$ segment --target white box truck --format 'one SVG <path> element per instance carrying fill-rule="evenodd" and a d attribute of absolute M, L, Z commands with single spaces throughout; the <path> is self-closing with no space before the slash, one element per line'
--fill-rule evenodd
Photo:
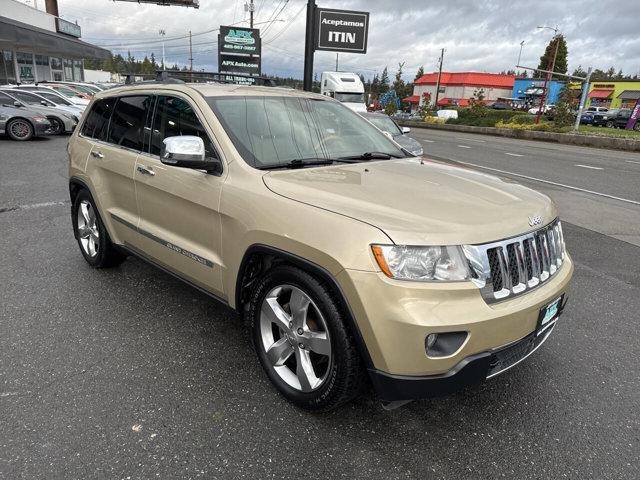
<path fill-rule="evenodd" d="M 343 103 L 348 107 L 357 112 L 366 112 L 365 95 L 364 85 L 360 78 L 357 74 L 348 72 L 323 72 L 321 76 L 321 94 L 330 96 Z"/>

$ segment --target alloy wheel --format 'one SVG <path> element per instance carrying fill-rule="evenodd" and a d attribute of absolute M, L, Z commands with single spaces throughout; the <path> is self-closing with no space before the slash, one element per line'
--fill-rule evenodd
<path fill-rule="evenodd" d="M 22 139 L 28 137 L 31 131 L 31 126 L 25 120 L 18 119 L 11 122 L 10 129 L 12 134 L 17 138 Z"/>
<path fill-rule="evenodd" d="M 304 291 L 292 285 L 281 285 L 272 289 L 263 300 L 260 313 L 260 335 L 262 347 L 266 353 L 267 362 L 279 377 L 292 388 L 305 393 L 311 392 L 321 387 L 328 377 L 332 364 L 332 356 L 331 341 L 327 324 L 322 314 L 314 302 Z"/>
<path fill-rule="evenodd" d="M 93 257 L 97 255 L 99 246 L 99 231 L 97 225 L 97 220 L 94 208 L 90 202 L 86 200 L 82 200 L 79 204 L 77 214 L 77 228 L 79 241 L 84 251 L 89 257 Z"/>

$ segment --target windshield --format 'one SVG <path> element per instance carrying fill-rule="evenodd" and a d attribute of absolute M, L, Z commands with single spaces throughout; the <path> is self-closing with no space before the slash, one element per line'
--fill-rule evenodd
<path fill-rule="evenodd" d="M 388 132 L 395 136 L 403 133 L 393 120 L 387 116 L 379 115 L 366 115 L 365 118 L 378 128 L 383 131 Z"/>
<path fill-rule="evenodd" d="M 62 94 L 67 97 L 76 97 L 78 94 L 78 92 L 66 87 L 55 86 L 51 87 L 53 88 L 58 92 Z"/>
<path fill-rule="evenodd" d="M 367 152 L 381 152 L 400 157 L 406 156 L 393 142 L 354 112 L 340 104 L 329 100 L 295 97 L 208 97 L 207 100 L 221 122 L 238 151 L 251 166 L 258 168 L 265 168 L 288 164 L 293 160 L 316 159 L 336 159 L 349 156 L 359 156 Z"/>
<path fill-rule="evenodd" d="M 42 91 L 37 91 L 37 94 L 56 104 L 68 105 L 72 105 L 72 103 L 62 97 L 59 96 L 53 93 Z"/>
<path fill-rule="evenodd" d="M 26 104 L 31 105 L 39 105 L 42 100 L 36 96 L 26 92 L 14 91 L 10 93 L 13 97 Z"/>
<path fill-rule="evenodd" d="M 341 102 L 352 103 L 364 103 L 364 93 L 343 93 L 337 92 L 333 95 L 335 99 Z"/>

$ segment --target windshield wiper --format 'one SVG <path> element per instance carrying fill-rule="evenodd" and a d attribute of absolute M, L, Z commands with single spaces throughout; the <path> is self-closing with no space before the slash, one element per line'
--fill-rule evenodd
<path fill-rule="evenodd" d="M 362 154 L 349 156 L 340 157 L 341 160 L 366 160 L 383 159 L 398 158 L 402 158 L 398 155 L 384 152 L 378 152 L 374 151 L 372 152 L 366 152 Z"/>
<path fill-rule="evenodd" d="M 328 158 L 309 158 L 305 159 L 295 159 L 285 163 L 277 164 L 270 164 L 263 166 L 257 167 L 262 170 L 279 169 L 289 169 L 302 168 L 308 166 L 312 166 L 331 165 L 339 160 L 332 159 Z"/>

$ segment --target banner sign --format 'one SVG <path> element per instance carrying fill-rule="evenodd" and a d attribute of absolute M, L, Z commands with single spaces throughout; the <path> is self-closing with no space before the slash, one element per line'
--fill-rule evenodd
<path fill-rule="evenodd" d="M 218 69 L 219 73 L 234 73 L 254 75 L 259 76 L 261 72 L 261 61 L 260 57 L 254 57 L 234 55 L 227 55 L 219 54 L 219 67 Z"/>
<path fill-rule="evenodd" d="M 254 29 L 230 26 L 221 26 L 218 38 L 218 73 L 231 73 L 255 75 L 257 76 L 261 75 L 261 41 L 258 29 Z"/>
<path fill-rule="evenodd" d="M 218 38 L 219 52 L 222 53 L 236 54 L 240 53 L 245 54 L 261 55 L 261 41 L 258 29 L 241 28 L 228 26 L 221 26 Z"/>
<path fill-rule="evenodd" d="M 364 54 L 367 50 L 367 45 L 369 21 L 369 12 L 363 12 L 329 9 L 317 7 L 316 11 L 315 22 L 315 30 L 316 34 L 315 49 L 318 50 Z"/>
<path fill-rule="evenodd" d="M 640 125 L 640 97 L 636 103 L 636 104 L 626 125 L 625 130 L 635 130 L 640 129 L 637 125 Z"/>
<path fill-rule="evenodd" d="M 81 37 L 81 28 L 77 24 L 70 22 L 56 16 L 56 30 L 60 33 L 66 34 L 77 38 Z"/>

